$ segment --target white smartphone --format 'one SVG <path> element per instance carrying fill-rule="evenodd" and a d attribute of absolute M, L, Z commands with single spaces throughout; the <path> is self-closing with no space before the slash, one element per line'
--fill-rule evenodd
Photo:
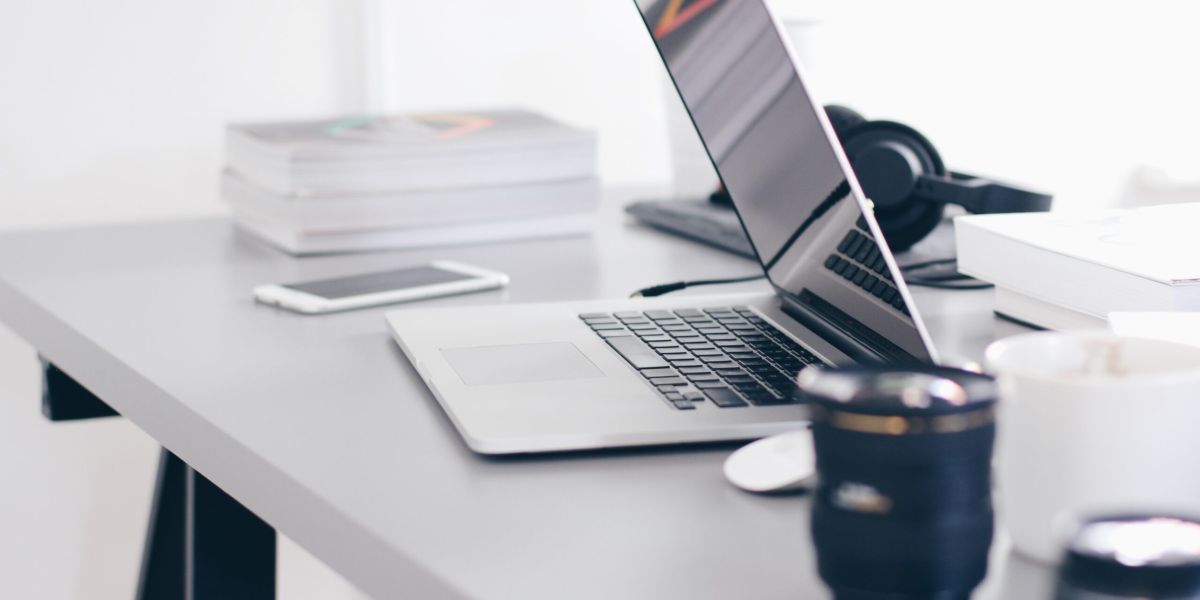
<path fill-rule="evenodd" d="M 499 288 L 507 285 L 509 278 L 506 274 L 448 261 L 438 261 L 422 266 L 291 284 L 273 284 L 258 286 L 252 291 L 257 301 L 306 314 L 319 314 Z"/>

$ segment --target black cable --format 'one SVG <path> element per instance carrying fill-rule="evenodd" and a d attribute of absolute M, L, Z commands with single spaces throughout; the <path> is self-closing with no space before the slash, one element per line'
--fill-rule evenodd
<path fill-rule="evenodd" d="M 941 264 L 955 263 L 958 260 L 954 257 L 948 258 L 930 260 L 907 265 L 900 265 L 899 268 L 902 271 L 906 271 L 918 269 Z"/>
<path fill-rule="evenodd" d="M 906 275 L 911 272 L 933 266 L 956 263 L 956 257 L 930 260 L 901 266 L 900 270 L 906 274 L 905 281 L 908 285 L 947 290 L 979 290 L 991 288 L 995 285 L 986 282 L 970 283 L 978 280 L 955 271 L 941 274 L 913 275 Z"/>
<path fill-rule="evenodd" d="M 906 279 L 905 282 L 910 286 L 917 286 L 937 289 L 954 290 L 976 290 L 991 289 L 995 285 L 988 283 L 981 283 L 973 284 L 969 283 L 959 284 L 953 284 L 935 281 L 930 281 L 918 279 Z"/>
<path fill-rule="evenodd" d="M 641 289 L 631 294 L 630 298 L 645 297 L 653 297 L 676 291 L 690 287 L 725 284 L 748 282 L 766 278 L 762 273 L 757 275 L 734 278 L 688 281 L 683 281 L 665 284 L 656 285 Z"/>
<path fill-rule="evenodd" d="M 908 285 L 947 290 L 979 290 L 991 288 L 995 285 L 988 283 L 968 283 L 974 278 L 955 272 L 942 275 L 937 275 L 905 277 L 904 280 Z M 630 298 L 645 297 L 654 297 L 691 287 L 748 282 L 766 278 L 764 274 L 736 278 L 684 281 L 656 285 L 641 289 L 631 294 Z M 901 272 L 907 272 L 938 265 L 956 263 L 956 257 L 930 260 L 899 266 Z M 959 280 L 963 283 L 949 283 Z"/>

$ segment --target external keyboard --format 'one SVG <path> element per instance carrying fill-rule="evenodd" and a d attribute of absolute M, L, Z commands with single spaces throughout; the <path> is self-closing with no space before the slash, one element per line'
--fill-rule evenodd
<path fill-rule="evenodd" d="M 808 364 L 822 364 L 821 360 L 746 307 L 725 308 L 633 311 L 609 313 L 586 313 L 578 316 L 658 390 L 669 404 L 680 410 L 694 410 L 698 404 L 708 401 L 721 408 L 790 404 L 797 402 L 794 379 L 797 372 Z"/>
<path fill-rule="evenodd" d="M 896 311 L 909 315 L 909 311 L 895 285 L 884 258 L 868 230 L 865 219 L 860 218 L 857 224 L 858 229 L 851 229 L 843 238 L 837 247 L 837 252 L 829 255 L 823 266 L 856 286 L 873 295 Z"/>

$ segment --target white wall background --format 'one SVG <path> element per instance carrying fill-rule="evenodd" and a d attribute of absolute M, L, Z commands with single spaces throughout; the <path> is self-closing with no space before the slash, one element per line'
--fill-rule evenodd
<path fill-rule="evenodd" d="M 665 95 L 662 70 L 629 0 L 440 0 L 210 0 L 206 2 L 0 0 L 0 229 L 219 213 L 215 178 L 221 163 L 221 128 L 225 121 L 322 115 L 364 108 L 415 109 L 524 104 L 601 131 L 601 173 L 610 184 L 661 183 L 670 178 L 668 121 L 679 118 L 678 103 Z M 1127 180 L 1137 165 L 1157 165 L 1181 180 L 1200 180 L 1200 165 L 1192 144 L 1200 132 L 1200 89 L 1193 76 L 1200 38 L 1192 33 L 1200 15 L 1190 2 L 1052 3 L 1021 0 L 999 4 L 922 0 L 917 2 L 781 0 L 777 3 L 792 22 L 816 19 L 818 25 L 801 28 L 815 84 L 827 99 L 851 105 L 872 116 L 903 120 L 925 131 L 953 167 L 1017 180 L 1056 192 L 1061 206 L 1103 205 L 1128 195 Z M 122 421 L 51 426 L 37 416 L 35 351 L 0 329 L 0 533 L 0 597 L 121 598 L 131 597 L 155 456 L 153 441 Z M 292 545 L 283 545 L 283 597 L 351 597 L 354 591 Z M 374 46 L 378 54 L 363 53 L 363 24 Z"/>
<path fill-rule="evenodd" d="M 0 0 L 0 229 L 218 213 L 216 190 L 222 124 L 228 120 L 324 114 L 353 108 L 360 100 L 353 69 L 355 21 L 340 0 L 208 0 L 204 2 L 160 2 L 152 0 L 44 1 Z M 0 325 L 0 587 L 0 598 L 120 599 L 133 597 L 157 454 L 153 441 L 127 422 L 116 420 L 51 425 L 40 417 L 38 370 L 34 351 Z M 355 590 L 292 543 L 280 541 L 280 598 L 354 598 Z"/>
<path fill-rule="evenodd" d="M 1178 178 L 1200 180 L 1200 162 L 1194 159 L 1193 141 L 1200 132 L 1200 88 L 1192 74 L 1200 43 L 1194 32 L 1200 8 L 1184 0 L 1125 3 L 1014 2 L 986 4 L 939 0 L 899 3 L 882 0 L 832 1 L 774 0 L 781 14 L 790 22 L 817 20 L 817 26 L 803 28 L 802 46 L 819 92 L 828 100 L 848 104 L 873 117 L 903 120 L 928 134 L 951 167 L 1014 180 L 1055 192 L 1064 207 L 1114 203 L 1137 165 L 1157 165 Z M 390 32 L 381 105 L 396 109 L 524 103 L 601 131 L 601 170 L 610 182 L 667 179 L 665 113 L 678 107 L 663 94 L 662 71 L 630 1 L 616 0 L 598 2 L 449 0 L 435 4 L 381 0 Z"/>

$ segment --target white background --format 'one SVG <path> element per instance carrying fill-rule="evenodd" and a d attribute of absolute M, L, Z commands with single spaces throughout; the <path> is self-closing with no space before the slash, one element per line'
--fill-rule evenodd
<path fill-rule="evenodd" d="M 0 230 L 222 212 L 216 192 L 222 126 L 228 121 L 325 115 L 364 109 L 438 109 L 522 104 L 600 132 L 602 175 L 609 184 L 664 183 L 672 179 L 671 138 L 694 145 L 689 133 L 669 125 L 680 122 L 679 104 L 666 94 L 662 69 L 629 0 L 441 0 L 210 0 L 206 2 L 0 0 Z M 902 120 L 927 133 L 952 167 L 1009 179 L 1055 192 L 1061 207 L 1095 206 L 1155 198 L 1133 175 L 1140 164 L 1159 167 L 1181 182 L 1200 181 L 1200 158 L 1194 150 L 1200 102 L 1194 63 L 1200 52 L 1196 10 L 1186 2 L 1092 3 L 839 2 L 786 0 L 777 4 L 798 33 L 818 94 L 874 117 Z M 154 442 L 123 421 L 50 425 L 37 416 L 37 373 L 33 350 L 0 328 L 0 564 L 0 597 L 129 598 L 132 594 L 155 459 Z M 281 598 L 354 597 L 352 589 L 298 549 L 284 542 Z M 708 185 L 703 176 L 682 182 L 691 189 Z"/>

